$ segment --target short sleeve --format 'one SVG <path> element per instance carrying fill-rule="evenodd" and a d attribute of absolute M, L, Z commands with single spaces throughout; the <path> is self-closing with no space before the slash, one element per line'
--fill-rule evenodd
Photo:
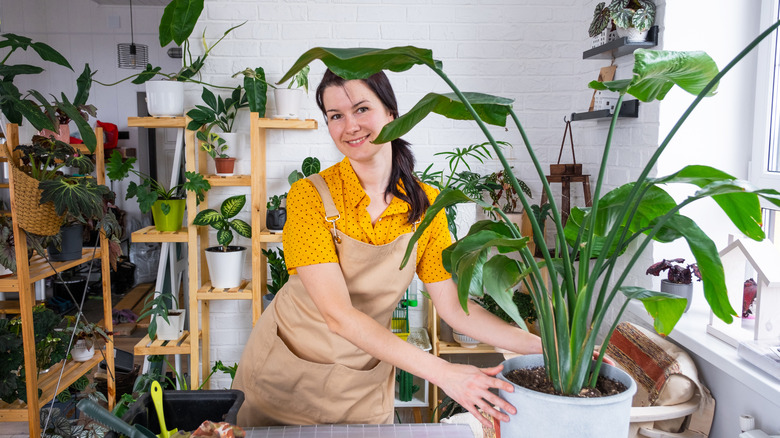
<path fill-rule="evenodd" d="M 286 264 L 289 271 L 293 271 L 296 267 L 325 263 L 339 263 L 330 231 L 324 217 L 324 208 L 320 197 L 313 185 L 308 180 L 300 180 L 293 184 L 287 196 L 287 218 L 283 232 L 283 242 Z"/>
<path fill-rule="evenodd" d="M 431 224 L 423 235 L 425 246 L 422 250 L 422 254 L 418 254 L 417 274 L 421 281 L 425 283 L 432 283 L 445 280 L 451 278 L 451 274 L 444 269 L 442 262 L 442 251 L 452 244 L 452 242 L 446 219 L 445 211 L 442 209 L 435 217 Z M 418 243 L 418 250 L 422 247 Z"/>

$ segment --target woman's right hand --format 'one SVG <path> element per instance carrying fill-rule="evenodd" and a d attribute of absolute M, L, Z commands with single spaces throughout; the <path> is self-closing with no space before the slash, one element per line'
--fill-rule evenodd
<path fill-rule="evenodd" d="M 478 409 L 503 422 L 509 422 L 509 417 L 505 412 L 516 414 L 516 408 L 489 390 L 493 387 L 509 392 L 513 392 L 513 386 L 509 383 L 494 377 L 504 369 L 502 365 L 489 368 L 479 368 L 469 365 L 448 363 L 438 382 L 434 382 L 449 396 L 478 419 L 485 427 L 493 427 L 492 423 L 480 413 Z M 503 412 L 496 409 L 496 407 L 500 408 Z"/>

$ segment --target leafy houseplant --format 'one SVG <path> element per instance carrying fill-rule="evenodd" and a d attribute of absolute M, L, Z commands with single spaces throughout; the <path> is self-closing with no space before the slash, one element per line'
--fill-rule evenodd
<path fill-rule="evenodd" d="M 276 93 L 276 90 L 285 90 L 267 82 L 264 69 L 261 66 L 254 69 L 248 68 L 232 75 L 234 78 L 240 75 L 244 77 L 243 82 L 251 112 L 257 112 L 260 117 L 265 117 L 267 102 L 267 92 L 269 86 L 275 90 L 278 108 L 280 105 L 280 95 L 288 93 L 284 91 Z M 302 88 L 308 95 L 308 69 L 297 72 L 293 77 L 288 85 L 291 94 L 300 94 L 292 89 L 293 87 Z M 283 109 L 280 109 L 277 113 L 282 114 Z M 296 98 L 300 101 L 300 95 Z M 285 82 L 281 80 L 279 83 Z M 282 100 L 286 98 L 282 97 Z"/>
<path fill-rule="evenodd" d="M 170 292 L 155 292 L 147 295 L 139 320 L 149 316 L 150 320 L 147 331 L 150 339 L 154 340 L 156 336 L 163 340 L 176 340 L 183 327 L 185 310 L 178 308 L 178 299 Z M 163 332 L 158 334 L 159 330 Z"/>
<path fill-rule="evenodd" d="M 212 286 L 216 288 L 231 288 L 240 286 L 242 272 L 247 248 L 243 246 L 229 246 L 234 237 L 233 231 L 246 238 L 251 238 L 252 233 L 250 225 L 244 221 L 234 217 L 239 213 L 246 203 L 246 195 L 237 195 L 225 199 L 221 205 L 219 211 L 212 209 L 206 209 L 199 212 L 193 220 L 193 225 L 204 226 L 210 226 L 217 230 L 217 236 L 218 246 L 206 248 L 206 256 L 210 274 Z"/>
<path fill-rule="evenodd" d="M 286 283 L 289 279 L 289 275 L 284 258 L 284 251 L 280 248 L 273 248 L 269 250 L 261 249 L 262 253 L 267 259 L 270 268 L 271 276 L 271 281 L 267 286 L 268 294 L 274 296 Z"/>
<path fill-rule="evenodd" d="M 266 228 L 270 231 L 281 231 L 283 228 L 286 221 L 286 208 L 282 206 L 282 204 L 286 197 L 287 193 L 280 195 L 272 195 L 267 203 L 266 224 Z"/>
<path fill-rule="evenodd" d="M 118 151 L 114 151 L 107 164 L 107 173 L 110 180 L 120 181 L 128 177 L 131 173 L 139 177 L 141 184 L 132 181 L 128 186 L 125 199 L 137 197 L 141 213 L 147 213 L 154 208 L 153 213 L 156 225 L 159 229 L 160 224 L 166 220 L 171 222 L 175 227 L 173 231 L 178 230 L 182 222 L 184 209 L 184 199 L 181 198 L 183 190 L 188 190 L 194 193 L 198 204 L 205 199 L 205 192 L 211 188 L 210 184 L 200 173 L 185 171 L 186 182 L 168 189 L 150 176 L 136 170 L 132 167 L 136 157 L 124 159 Z M 179 209 L 172 214 L 174 207 Z"/>
<path fill-rule="evenodd" d="M 696 263 L 684 265 L 685 259 L 681 258 L 667 260 L 665 259 L 652 265 L 647 269 L 646 274 L 657 276 L 662 272 L 668 270 L 667 278 L 661 280 L 661 291 L 682 297 L 687 300 L 685 311 L 689 310 L 691 304 L 693 287 L 692 283 L 694 275 L 700 282 L 702 278 Z"/>
<path fill-rule="evenodd" d="M 88 360 L 94 355 L 94 346 L 98 341 L 109 342 L 110 339 L 107 333 L 98 325 L 85 320 L 83 315 L 78 319 L 72 316 L 66 317 L 68 325 L 65 329 L 65 333 L 74 340 L 70 352 L 74 360 L 81 362 Z"/>
<path fill-rule="evenodd" d="M 302 161 L 301 170 L 295 170 L 288 175 L 288 183 L 291 185 L 299 180 L 320 172 L 321 166 L 320 160 L 318 158 L 309 156 L 311 157 L 307 157 Z"/>
<path fill-rule="evenodd" d="M 216 96 L 207 87 L 203 87 L 201 97 L 205 105 L 198 105 L 186 114 L 192 119 L 186 128 L 194 131 L 206 127 L 207 132 L 216 126 L 224 133 L 228 133 L 233 132 L 233 125 L 238 111 L 242 108 L 248 107 L 248 98 L 240 85 L 232 90 L 231 96 L 223 100 L 222 96 Z"/>
<path fill-rule="evenodd" d="M 41 59 L 73 70 L 67 59 L 47 44 L 33 41 L 28 37 L 7 33 L 0 36 L 0 48 L 7 48 L 9 51 L 3 55 L 0 61 L 0 109 L 9 122 L 19 124 L 26 120 L 39 131 L 46 129 L 58 133 L 60 121 L 73 120 L 77 127 L 85 144 L 93 152 L 97 143 L 95 135 L 86 118 L 87 113 L 94 115 L 94 108 L 87 104 L 93 73 L 87 64 L 77 80 L 77 93 L 72 101 L 62 94 L 60 100 L 54 97 L 54 105 L 37 90 L 30 90 L 24 96 L 13 83 L 17 75 L 38 74 L 45 70 L 41 67 L 23 64 L 8 64 L 7 62 L 13 53 L 20 49 L 26 51 L 31 48 Z"/>
<path fill-rule="evenodd" d="M 313 48 L 302 55 L 282 80 L 319 58 L 335 73 L 346 79 L 362 79 L 382 70 L 405 71 L 417 64 L 427 66 L 450 86 L 454 93 L 443 95 L 430 92 L 406 114 L 387 124 L 375 141 L 380 144 L 402 136 L 431 111 L 455 119 L 473 119 L 487 138 L 526 211 L 531 207 L 504 155 L 485 124 L 504 126 L 510 116 L 524 142 L 550 203 L 556 244 L 561 250 L 551 255 L 543 239 L 538 239 L 543 259 L 537 261 L 527 246 L 529 238 L 521 235 L 500 210 L 501 221 L 480 221 L 471 228 L 468 235 L 443 251 L 443 263 L 457 284 L 460 301 L 465 310 L 470 296 L 489 294 L 520 327 L 526 327 L 511 299 L 514 288 L 521 282 L 530 291 L 538 316 L 545 368 L 555 390 L 563 394 L 578 394 L 583 387 L 596 385 L 606 348 L 602 348 L 597 360 L 592 360 L 600 329 L 605 328 L 608 341 L 630 300 L 639 298 L 654 319 L 655 330 L 668 334 L 682 315 L 686 302 L 669 294 L 623 284 L 642 251 L 654 240 L 665 242 L 685 238 L 701 270 L 705 296 L 716 317 L 730 323 L 736 313 L 727 300 L 723 268 L 715 245 L 693 220 L 679 213 L 681 208 L 701 198 L 712 197 L 743 234 L 755 239 L 763 239 L 759 197 L 780 206 L 780 191 L 757 188 L 709 166 L 689 165 L 670 175 L 650 179 L 649 174 L 676 131 L 697 104 L 714 90 L 720 78 L 764 38 L 780 25 L 780 21 L 763 33 L 721 71 L 706 53 L 636 50 L 633 78 L 589 85 L 594 88 L 609 89 L 620 93 L 601 160 L 591 208 L 574 208 L 565 227 L 542 168 L 509 99 L 477 93 L 464 93 L 454 85 L 430 51 L 407 46 L 383 50 L 366 48 L 344 49 Z M 626 93 L 646 102 L 663 98 L 675 84 L 698 96 L 646 164 L 636 181 L 601 194 L 618 113 Z M 444 206 L 472 200 L 458 190 L 444 190 L 429 210 L 407 249 L 407 261 L 414 243 Z M 547 405 L 526 411 L 510 398 L 522 417 L 503 424 L 511 436 L 523 436 L 520 431 L 556 409 Z M 672 183 L 694 184 L 699 189 L 679 204 L 659 186 Z M 620 292 L 627 298 L 613 321 L 608 321 L 608 311 Z M 628 427 L 628 417 L 614 420 L 617 431 Z M 571 426 L 550 420 L 540 427 L 544 436 L 545 427 Z M 536 218 L 530 215 L 535 236 L 542 232 Z M 636 252 L 625 252 L 631 242 L 637 244 Z M 505 363 L 505 371 L 516 364 L 514 359 Z M 550 281 L 546 282 L 541 269 L 547 269 Z M 630 397 L 621 396 L 622 403 L 630 405 Z M 570 428 L 560 432 L 570 436 Z M 500 393 L 505 399 L 512 394 Z M 506 256 L 514 251 L 516 258 Z"/>
<path fill-rule="evenodd" d="M 601 33 L 604 29 L 609 28 L 613 22 L 618 30 L 620 36 L 628 36 L 630 41 L 644 41 L 646 38 L 646 31 L 653 25 L 655 18 L 656 6 L 652 0 L 613 0 L 607 7 L 605 2 L 600 2 L 595 8 L 592 22 L 589 28 L 589 36 L 594 37 Z"/>
<path fill-rule="evenodd" d="M 226 152 L 228 148 L 227 141 L 215 132 L 209 131 L 197 131 L 196 136 L 199 141 L 200 147 L 205 152 L 214 159 L 216 174 L 221 175 L 232 175 L 234 170 L 235 158 L 229 156 Z"/>
<path fill-rule="evenodd" d="M 300 107 L 304 92 L 308 95 L 308 74 L 309 70 L 307 65 L 292 76 L 287 88 L 283 88 L 279 87 L 274 89 L 274 94 L 276 102 L 277 113 L 276 117 L 287 118 L 299 118 Z M 285 82 L 281 80 L 279 83 Z"/>

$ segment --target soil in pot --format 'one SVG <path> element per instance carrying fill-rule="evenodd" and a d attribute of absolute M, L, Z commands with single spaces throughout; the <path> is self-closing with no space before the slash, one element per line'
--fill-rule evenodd
<path fill-rule="evenodd" d="M 546 371 L 543 367 L 534 367 L 536 368 L 518 369 L 512 370 L 504 375 L 508 380 L 520 386 L 542 393 L 557 395 L 564 395 L 556 390 L 548 377 Z M 576 397 L 603 397 L 618 394 L 627 390 L 627 387 L 622 383 L 603 376 L 598 376 L 596 388 L 584 388 Z"/>

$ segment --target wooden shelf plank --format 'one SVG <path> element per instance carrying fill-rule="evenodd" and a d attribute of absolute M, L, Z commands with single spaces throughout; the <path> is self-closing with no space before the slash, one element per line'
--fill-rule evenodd
<path fill-rule="evenodd" d="M 184 243 L 188 242 L 188 232 L 187 227 L 183 227 L 179 230 L 174 232 L 164 231 L 159 231 L 153 226 L 149 226 L 136 231 L 132 233 L 131 238 L 132 242 L 149 242 L 153 243 L 158 242 L 180 242 Z"/>
<path fill-rule="evenodd" d="M 225 289 L 216 289 L 212 287 L 210 282 L 206 282 L 197 292 L 197 300 L 249 300 L 253 299 L 251 284 L 250 280 L 242 280 L 240 287 Z"/>
<path fill-rule="evenodd" d="M 185 330 L 182 335 L 178 340 L 170 341 L 163 341 L 158 339 L 152 342 L 148 334 L 144 336 L 145 337 L 134 346 L 134 355 L 158 355 L 181 354 L 190 354 L 191 349 L 190 340 L 190 332 Z"/>
<path fill-rule="evenodd" d="M 496 353 L 495 347 L 481 343 L 473 348 L 466 348 L 455 342 L 447 342 L 439 340 L 435 340 L 438 344 L 438 349 L 439 355 L 446 354 L 473 354 L 492 353 Z"/>
<path fill-rule="evenodd" d="M 180 117 L 128 117 L 128 126 L 131 127 L 156 128 L 186 128 L 186 118 L 182 116 Z"/>
<path fill-rule="evenodd" d="M 258 126 L 261 128 L 270 129 L 317 129 L 317 121 L 312 119 L 301 120 L 299 119 L 278 119 L 260 118 Z"/>
<path fill-rule="evenodd" d="M 212 187 L 223 186 L 243 186 L 250 187 L 250 175 L 241 175 L 225 176 L 212 174 L 208 174 L 205 178 L 211 185 Z"/>
<path fill-rule="evenodd" d="M 40 375 L 38 382 L 38 386 L 42 393 L 39 399 L 40 407 L 54 399 L 56 395 L 55 390 L 59 389 L 60 392 L 65 389 L 96 366 L 103 359 L 103 355 L 97 350 L 95 356 L 91 359 L 85 362 L 77 362 L 70 360 L 65 363 L 61 381 L 58 388 L 57 384 L 63 364 L 61 362 L 51 367 L 47 373 Z M 0 421 L 27 421 L 28 417 L 27 404 L 20 400 L 10 404 L 0 402 Z"/>
<path fill-rule="evenodd" d="M 82 249 L 82 257 L 75 260 L 60 262 L 47 262 L 46 259 L 38 255 L 34 256 L 30 262 L 30 283 L 47 278 L 56 272 L 60 272 L 89 261 L 95 258 L 101 258 L 101 252 L 100 248 L 87 247 Z M 7 277 L 0 278 L 0 291 L 5 292 L 15 292 L 19 290 L 18 278 L 15 274 Z"/>
<path fill-rule="evenodd" d="M 265 243 L 274 242 L 282 242 L 283 233 L 279 232 L 271 232 L 266 229 L 262 229 L 260 232 L 258 237 L 260 242 L 267 242 Z"/>

